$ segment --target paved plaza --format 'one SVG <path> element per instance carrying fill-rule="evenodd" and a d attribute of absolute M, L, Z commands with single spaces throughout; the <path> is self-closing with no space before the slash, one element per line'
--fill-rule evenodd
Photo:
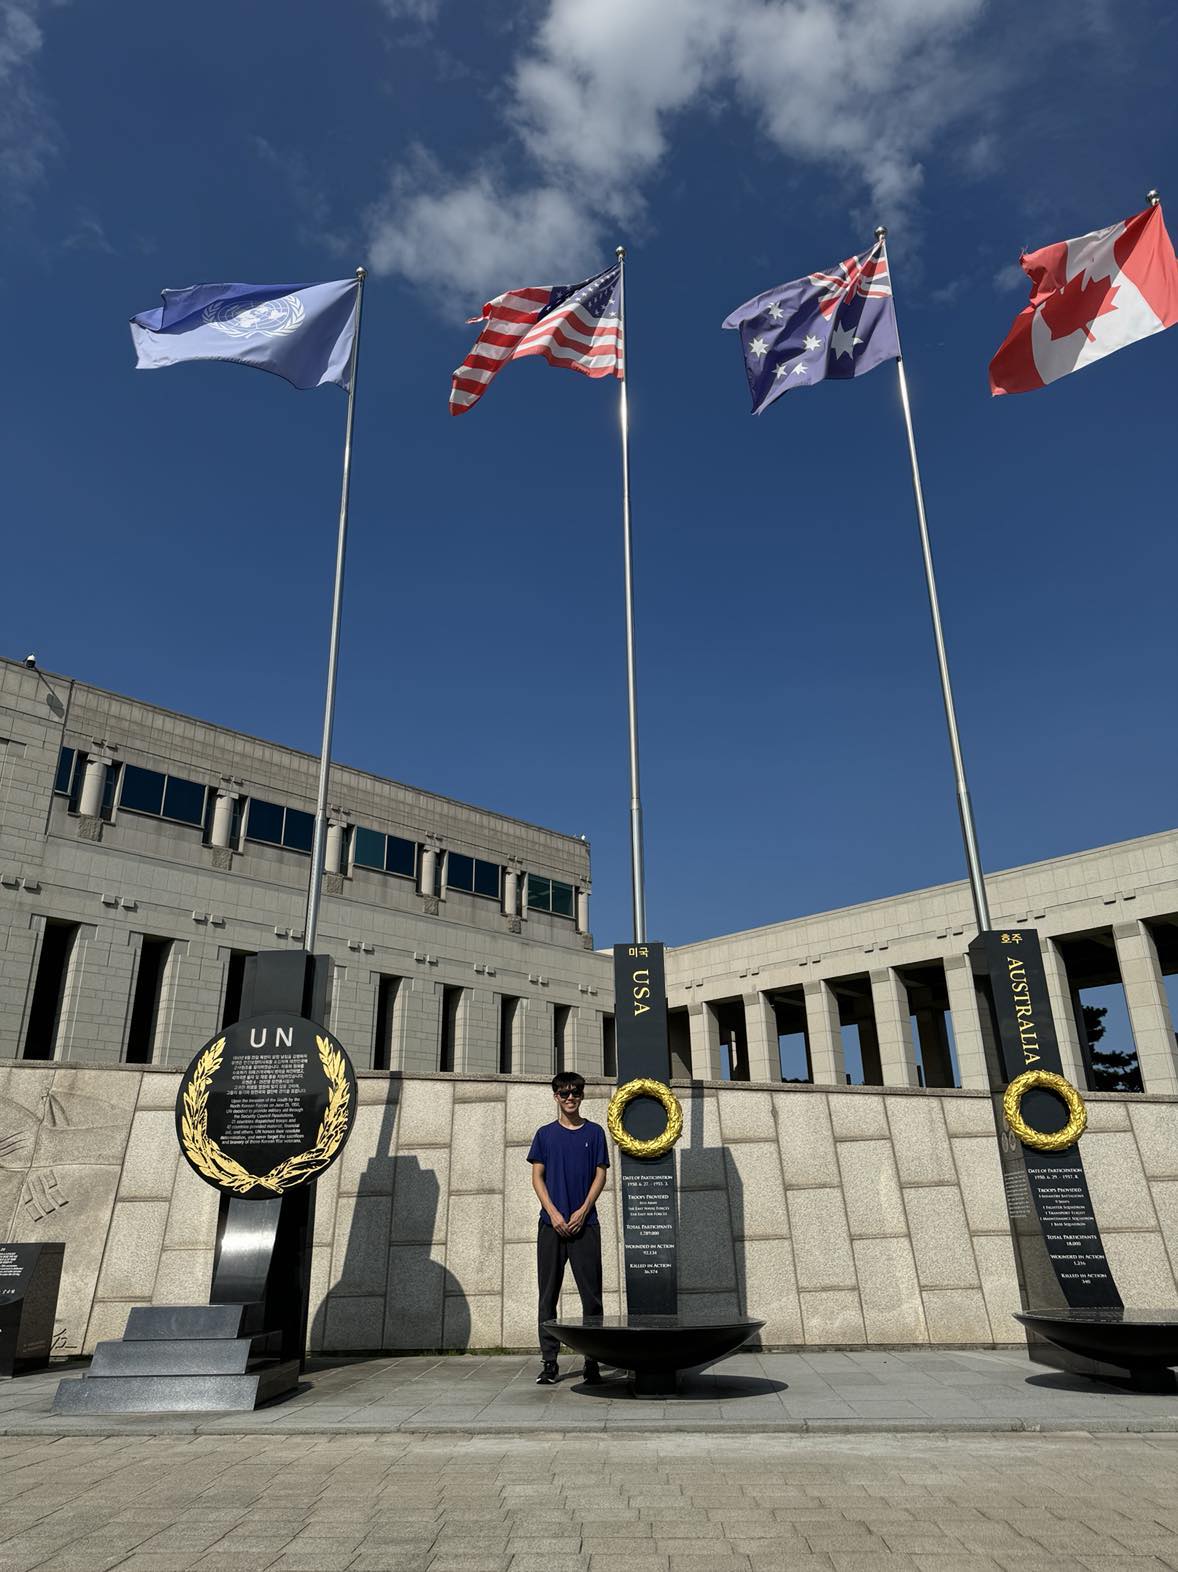
<path fill-rule="evenodd" d="M 1062 1569 L 1178 1568 L 1178 1398 L 1081 1381 L 1028 1362 L 1024 1352 L 743 1354 L 689 1379 L 677 1400 L 634 1400 L 620 1381 L 587 1390 L 571 1373 L 554 1389 L 534 1387 L 535 1360 L 516 1357 L 391 1358 L 312 1365 L 300 1396 L 254 1414 L 54 1418 L 49 1409 L 60 1371 L 0 1383 L 0 1572 L 188 1572 L 263 1572 L 847 1572 L 875 1568 L 965 1572 L 1058 1572 Z"/>
<path fill-rule="evenodd" d="M 0 1567 L 15 1572 L 178 1572 L 195 1567 L 210 1572 L 581 1572 L 837 1572 L 920 1568 L 935 1572 L 1057 1572 L 1061 1569 L 1178 1568 L 1178 1512 L 1173 1489 L 1178 1437 L 1154 1435 L 849 1436 L 669 1434 L 536 1434 L 515 1436 L 378 1434 L 21 1438 L 0 1439 Z"/>

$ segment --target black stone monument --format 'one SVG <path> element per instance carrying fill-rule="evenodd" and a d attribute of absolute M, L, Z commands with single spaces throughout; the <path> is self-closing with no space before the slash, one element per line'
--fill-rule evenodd
<path fill-rule="evenodd" d="M 678 1280 L 678 1214 L 674 1151 L 646 1159 L 620 1150 L 617 1155 L 621 1190 L 627 1314 L 550 1323 L 564 1342 L 589 1357 L 633 1373 L 633 1392 L 640 1396 L 669 1395 L 677 1390 L 679 1371 L 719 1359 L 734 1351 L 765 1323 L 743 1317 L 680 1312 Z M 638 1079 L 669 1085 L 670 1075 L 663 946 L 657 942 L 614 947 L 615 1014 L 619 1087 Z M 641 1141 L 660 1137 L 668 1120 L 664 1107 L 651 1096 L 639 1096 L 628 1105 L 625 1114 L 625 1132 Z"/>
<path fill-rule="evenodd" d="M 1005 1087 L 1029 1070 L 1064 1074 L 1052 1016 L 1038 934 L 1032 928 L 982 932 L 969 948 L 974 972 L 983 979 L 991 1011 L 991 1032 L 987 1047 L 1005 1189 L 1024 1309 L 1018 1318 L 1028 1329 L 1033 1358 L 1083 1375 L 1120 1377 L 1127 1368 L 1136 1385 L 1174 1385 L 1167 1366 L 1178 1361 L 1178 1316 L 1171 1312 L 1126 1312 L 1103 1247 L 1078 1142 L 1056 1152 L 1025 1145 L 1009 1127 L 1002 1104 Z M 1049 1136 L 1064 1129 L 1069 1117 L 1065 1102 L 1051 1090 L 1033 1086 L 1023 1097 L 1021 1115 L 1031 1129 Z"/>
<path fill-rule="evenodd" d="M 52 1349 L 58 1295 L 65 1246 L 60 1243 L 25 1244 L 19 1243 L 0 1243 L 0 1378 L 47 1368 Z"/>
<path fill-rule="evenodd" d="M 58 1412 L 146 1412 L 249 1409 L 296 1389 L 305 1351 L 315 1178 L 340 1155 L 357 1108 L 355 1077 L 342 1046 L 317 1021 L 325 1012 L 329 958 L 279 951 L 247 962 L 241 1021 L 225 1028 L 198 1053 L 182 1080 L 175 1118 L 181 1151 L 193 1170 L 222 1193 L 210 1301 L 206 1306 L 140 1306 L 131 1311 L 123 1340 L 98 1344 L 88 1375 L 60 1383 L 54 1406 Z"/>

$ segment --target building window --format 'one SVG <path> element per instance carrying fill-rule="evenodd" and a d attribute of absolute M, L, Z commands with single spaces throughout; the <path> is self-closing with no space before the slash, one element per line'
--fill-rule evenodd
<path fill-rule="evenodd" d="M 446 857 L 446 884 L 448 889 L 467 892 L 496 900 L 500 899 L 501 871 L 500 865 L 451 851 Z"/>
<path fill-rule="evenodd" d="M 126 1063 L 151 1063 L 155 1061 L 165 975 L 172 948 L 172 940 L 144 936 L 141 943 L 139 963 L 133 996 L 126 1051 Z"/>
<path fill-rule="evenodd" d="M 555 1005 L 553 1009 L 553 1073 L 558 1074 L 570 1070 L 571 1044 L 570 1022 L 572 1013 L 571 1006 Z"/>
<path fill-rule="evenodd" d="M 439 1071 L 454 1071 L 458 1045 L 460 1012 L 463 993 L 462 988 L 445 986 L 442 993 L 439 1054 Z"/>
<path fill-rule="evenodd" d="M 389 1071 L 398 1055 L 401 996 L 404 981 L 400 976 L 384 975 L 378 979 L 373 1059 L 373 1069 Z"/>
<path fill-rule="evenodd" d="M 250 798 L 247 819 L 246 840 L 280 847 L 308 854 L 312 849 L 314 825 L 314 814 L 257 799 Z"/>
<path fill-rule="evenodd" d="M 52 1060 L 56 1057 L 67 978 L 79 931 L 77 924 L 47 919 L 44 929 L 23 1049 L 24 1059 Z"/>
<path fill-rule="evenodd" d="M 199 783 L 126 763 L 123 770 L 119 809 L 198 827 L 203 825 L 205 814 L 206 787 Z"/>
<path fill-rule="evenodd" d="M 552 879 L 528 873 L 527 878 L 527 910 L 550 912 L 555 915 L 573 919 L 575 912 L 575 886 Z"/>
<path fill-rule="evenodd" d="M 69 796 L 71 792 L 75 765 L 77 757 L 76 750 L 63 746 L 60 751 L 58 767 L 54 785 L 54 793 Z"/>
<path fill-rule="evenodd" d="M 418 847 L 416 843 L 391 834 L 385 834 L 358 826 L 353 829 L 353 867 L 370 869 L 409 878 L 416 877 Z"/>
<path fill-rule="evenodd" d="M 521 1058 L 518 1052 L 518 1037 L 522 1015 L 520 998 L 505 995 L 500 997 L 499 1052 L 499 1074 L 512 1074 Z"/>
<path fill-rule="evenodd" d="M 240 1019 L 246 962 L 255 957 L 256 953 L 234 950 L 229 953 L 226 971 L 226 983 L 221 1025 L 222 1029 L 234 1024 Z"/>

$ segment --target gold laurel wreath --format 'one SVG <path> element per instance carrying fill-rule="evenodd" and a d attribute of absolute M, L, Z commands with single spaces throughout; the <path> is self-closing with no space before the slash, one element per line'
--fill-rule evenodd
<path fill-rule="evenodd" d="M 607 1121 L 609 1132 L 616 1145 L 626 1154 L 639 1159 L 652 1159 L 661 1156 L 671 1149 L 681 1136 L 683 1127 L 683 1114 L 681 1104 L 668 1086 L 654 1079 L 639 1078 L 624 1084 L 614 1093 L 608 1106 Z M 659 1136 L 648 1140 L 640 1140 L 626 1132 L 623 1122 L 624 1111 L 632 1100 L 643 1096 L 652 1098 L 661 1104 L 668 1116 L 666 1126 Z"/>
<path fill-rule="evenodd" d="M 207 1107 L 213 1076 L 221 1064 L 226 1041 L 224 1036 L 211 1044 L 200 1056 L 184 1093 L 180 1135 L 183 1148 L 194 1168 L 218 1187 L 243 1195 L 256 1187 L 280 1194 L 311 1177 L 329 1163 L 340 1147 L 348 1130 L 350 1093 L 343 1054 L 332 1048 L 328 1038 L 316 1036 L 320 1061 L 330 1088 L 328 1102 L 315 1144 L 307 1151 L 284 1160 L 263 1176 L 254 1175 L 229 1155 L 209 1136 Z"/>
<path fill-rule="evenodd" d="M 1019 1075 L 1008 1085 L 1003 1096 L 1003 1113 L 1010 1130 L 1023 1144 L 1042 1151 L 1062 1151 L 1076 1143 L 1087 1126 L 1087 1109 L 1079 1093 L 1062 1075 L 1042 1070 L 1032 1070 Z M 1021 1115 L 1021 1103 L 1024 1095 L 1033 1088 L 1042 1088 L 1057 1094 L 1067 1106 L 1069 1117 L 1067 1122 L 1059 1131 L 1050 1133 L 1039 1131 L 1028 1125 Z"/>

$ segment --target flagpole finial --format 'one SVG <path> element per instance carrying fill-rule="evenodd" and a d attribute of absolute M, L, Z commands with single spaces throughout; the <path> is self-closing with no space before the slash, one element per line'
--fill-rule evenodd
<path fill-rule="evenodd" d="M 358 281 L 363 282 L 367 276 L 367 269 L 362 266 L 356 268 L 355 275 Z"/>
<path fill-rule="evenodd" d="M 1151 207 L 1156 207 L 1160 205 L 1161 201 L 1159 192 L 1155 189 L 1151 189 L 1147 194 L 1147 201 Z"/>
<path fill-rule="evenodd" d="M 874 233 L 877 241 L 881 241 L 885 240 L 888 232 L 886 226 L 879 225 L 875 229 Z"/>
<path fill-rule="evenodd" d="M 615 253 L 619 260 L 624 260 L 626 253 L 626 248 L 619 244 L 616 248 Z"/>

